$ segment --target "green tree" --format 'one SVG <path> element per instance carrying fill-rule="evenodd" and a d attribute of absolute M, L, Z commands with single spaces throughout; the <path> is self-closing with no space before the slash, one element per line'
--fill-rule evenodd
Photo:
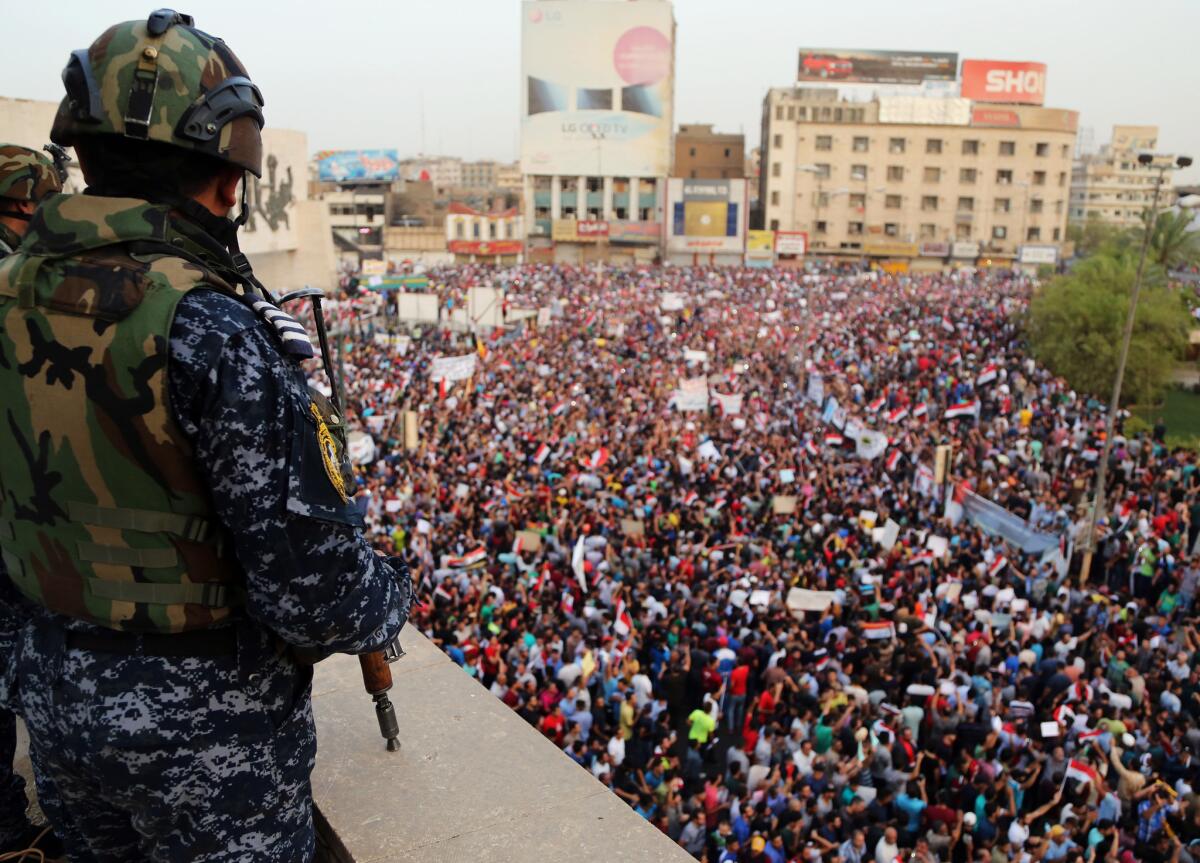
<path fill-rule="evenodd" d="M 1123 330 L 1138 260 L 1131 254 L 1111 255 L 1094 255 L 1081 262 L 1074 270 L 1043 285 L 1034 297 L 1029 310 L 1028 336 L 1035 357 L 1080 392 L 1107 400 L 1115 377 Z M 1122 392 L 1122 403 L 1150 403 L 1160 395 L 1185 344 L 1189 317 L 1178 295 L 1166 287 L 1161 268 L 1148 263 L 1140 298 Z"/>
<path fill-rule="evenodd" d="M 1079 257 L 1084 257 L 1099 252 L 1117 241 L 1122 233 L 1126 233 L 1122 229 L 1093 216 L 1082 222 L 1070 222 L 1067 229 L 1067 239 L 1075 244 L 1075 254 Z"/>

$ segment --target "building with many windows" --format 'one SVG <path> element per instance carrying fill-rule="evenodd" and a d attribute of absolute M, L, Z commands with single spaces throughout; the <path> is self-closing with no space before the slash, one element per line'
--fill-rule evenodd
<path fill-rule="evenodd" d="M 672 176 L 693 179 L 731 179 L 744 177 L 746 157 L 744 135 L 740 134 L 714 132 L 712 124 L 680 124 L 674 140 L 674 163 Z"/>
<path fill-rule="evenodd" d="M 1006 264 L 1019 255 L 1022 247 L 1058 246 L 1065 238 L 1072 159 L 1078 122 L 1078 112 L 1018 104 L 984 104 L 955 96 L 880 95 L 867 101 L 845 99 L 835 87 L 798 87 L 770 89 L 763 102 L 760 201 L 765 229 L 807 232 L 812 254 L 839 254 L 926 262 L 940 267 L 946 259 Z"/>
<path fill-rule="evenodd" d="M 1071 178 L 1070 219 L 1078 222 L 1094 219 L 1120 227 L 1129 227 L 1138 224 L 1142 213 L 1152 205 L 1157 171 L 1154 164 L 1140 165 L 1137 158 L 1139 152 L 1153 152 L 1158 144 L 1158 126 L 1117 125 L 1113 127 L 1111 142 L 1095 154 L 1084 155 L 1075 162 Z M 1160 156 L 1158 160 L 1173 163 L 1173 156 Z M 1160 206 L 1169 205 L 1168 194 L 1160 199 Z"/>

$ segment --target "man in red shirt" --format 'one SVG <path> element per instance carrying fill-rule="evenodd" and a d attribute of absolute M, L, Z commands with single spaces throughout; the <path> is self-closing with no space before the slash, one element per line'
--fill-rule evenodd
<path fill-rule="evenodd" d="M 744 662 L 737 665 L 730 673 L 728 688 L 728 705 L 726 709 L 726 716 L 730 732 L 736 731 L 741 725 L 744 717 L 747 693 L 747 686 L 750 667 Z"/>

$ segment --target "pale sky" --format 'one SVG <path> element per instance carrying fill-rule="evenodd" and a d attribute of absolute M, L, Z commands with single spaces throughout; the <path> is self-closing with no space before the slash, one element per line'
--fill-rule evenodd
<path fill-rule="evenodd" d="M 713 122 L 722 131 L 744 131 L 748 148 L 758 145 L 761 101 L 768 87 L 793 83 L 799 47 L 955 51 L 963 58 L 1039 61 L 1047 64 L 1047 106 L 1080 110 L 1082 131 L 1091 130 L 1096 146 L 1107 141 L 1113 123 L 1158 124 L 1161 151 L 1200 156 L 1200 63 L 1194 49 L 1200 26 L 1200 0 L 804 0 L 676 0 L 676 123 Z M 201 29 L 223 37 L 241 58 L 264 93 L 268 124 L 307 131 L 311 149 L 393 147 L 404 156 L 423 151 L 471 158 L 516 159 L 518 144 L 520 17 L 518 0 L 395 0 L 391 2 L 285 3 L 274 0 L 179 0 Z M 53 4 L 2 0 L 6 47 L 0 55 L 0 95 L 55 100 L 61 97 L 60 73 L 70 50 L 87 46 L 108 24 L 145 15 L 161 0 L 141 4 L 111 0 L 54 0 Z M 1200 182 L 1200 166 L 1176 178 Z"/>

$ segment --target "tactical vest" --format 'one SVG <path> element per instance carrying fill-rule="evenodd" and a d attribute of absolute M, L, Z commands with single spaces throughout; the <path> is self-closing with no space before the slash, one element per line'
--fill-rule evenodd
<path fill-rule="evenodd" d="M 30 228 L 35 240 L 0 263 L 0 544 L 10 579 L 25 596 L 53 611 L 114 629 L 142 633 L 174 633 L 208 628 L 227 620 L 242 599 L 240 570 L 224 550 L 205 484 L 195 469 L 189 444 L 174 419 L 168 400 L 168 340 L 178 302 L 191 290 L 201 286 L 232 291 L 218 276 L 169 252 L 167 210 L 124 199 L 59 196 L 44 204 Z M 162 254 L 131 254 L 127 241 L 162 242 Z"/>

